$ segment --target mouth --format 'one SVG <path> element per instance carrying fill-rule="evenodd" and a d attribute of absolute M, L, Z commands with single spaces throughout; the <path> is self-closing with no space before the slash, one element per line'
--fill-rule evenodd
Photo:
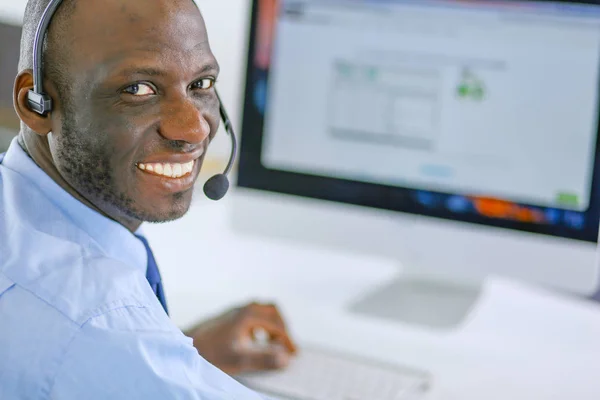
<path fill-rule="evenodd" d="M 140 175 L 142 182 L 162 192 L 174 193 L 186 191 L 193 187 L 199 172 L 204 149 L 200 149 L 194 153 L 182 154 L 166 153 L 154 155 L 141 162 L 136 163 L 136 168 Z"/>
<path fill-rule="evenodd" d="M 151 175 L 169 178 L 174 179 L 179 179 L 191 174 L 194 169 L 194 166 L 197 160 L 193 160 L 186 163 L 138 163 L 137 168 L 142 171 Z"/>
<path fill-rule="evenodd" d="M 136 165 L 138 169 L 146 174 L 158 177 L 172 179 L 179 179 L 187 177 L 192 174 L 198 161 L 204 155 L 204 149 L 202 147 L 193 153 L 185 154 L 167 154 L 157 155 L 137 164 Z"/>

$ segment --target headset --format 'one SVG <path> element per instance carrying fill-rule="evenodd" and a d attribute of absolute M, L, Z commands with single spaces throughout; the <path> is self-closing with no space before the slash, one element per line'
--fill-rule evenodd
<path fill-rule="evenodd" d="M 63 0 L 51 0 L 46 8 L 38 25 L 34 42 L 33 69 L 34 86 L 32 90 L 29 90 L 27 100 L 31 110 L 41 115 L 45 116 L 48 112 L 52 111 L 52 100 L 50 96 L 43 92 L 43 79 L 42 62 L 44 38 L 52 18 Z M 226 194 L 230 186 L 228 176 L 232 169 L 237 155 L 237 142 L 231 121 L 215 88 L 215 92 L 217 96 L 220 106 L 220 115 L 225 129 L 231 140 L 231 151 L 228 163 L 223 173 L 211 177 L 205 184 L 203 189 L 206 196 L 211 199 L 216 201 L 222 199 Z"/>

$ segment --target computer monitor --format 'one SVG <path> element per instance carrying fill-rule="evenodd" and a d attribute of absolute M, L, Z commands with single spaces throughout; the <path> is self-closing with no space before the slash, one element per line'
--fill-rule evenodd
<path fill-rule="evenodd" d="M 497 274 L 581 295 L 590 295 L 598 286 L 596 255 L 600 212 L 598 140 L 600 48 L 600 6 L 597 1 L 255 0 L 253 5 L 238 182 L 232 221 L 239 231 L 264 234 L 397 258 L 403 268 L 398 281 L 352 304 L 353 310 L 438 327 L 454 326 L 461 321 L 477 298 L 484 278 Z"/>

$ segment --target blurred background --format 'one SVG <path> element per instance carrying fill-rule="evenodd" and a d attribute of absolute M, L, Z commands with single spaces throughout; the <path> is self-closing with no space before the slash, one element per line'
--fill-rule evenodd
<path fill-rule="evenodd" d="M 19 126 L 19 122 L 12 105 L 12 88 L 17 67 L 14 61 L 18 61 L 19 54 L 20 28 L 17 22 L 16 22 L 4 15 L 0 19 L 0 36 L 2 39 L 2 47 L 0 51 L 0 151 L 4 152 L 8 147 L 11 138 L 18 132 Z M 10 19 L 10 23 L 5 22 Z"/>

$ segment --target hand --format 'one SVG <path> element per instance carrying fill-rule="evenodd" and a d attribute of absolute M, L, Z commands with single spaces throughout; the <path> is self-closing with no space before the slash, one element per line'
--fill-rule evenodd
<path fill-rule="evenodd" d="M 253 303 L 244 307 L 235 309 L 215 318 L 200 324 L 185 334 L 192 338 L 194 345 L 200 354 L 208 361 L 226 373 L 231 375 L 284 368 L 288 365 L 291 356 L 296 353 L 296 347 L 288 335 L 283 319 L 276 306 Z M 256 345 L 256 331 L 264 331 L 269 339 L 267 344 L 262 346 Z"/>

